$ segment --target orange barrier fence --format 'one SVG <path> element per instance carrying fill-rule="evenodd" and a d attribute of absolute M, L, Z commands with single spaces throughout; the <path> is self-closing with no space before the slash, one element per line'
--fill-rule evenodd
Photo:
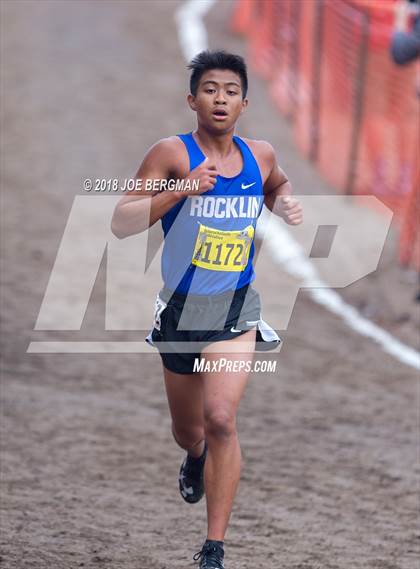
<path fill-rule="evenodd" d="M 247 35 L 250 63 L 268 82 L 269 92 L 281 112 L 292 121 L 297 144 L 304 155 L 315 162 L 325 178 L 338 189 L 349 194 L 374 194 L 391 208 L 404 227 L 401 243 L 401 261 L 417 267 L 409 250 L 413 249 L 412 241 L 420 238 L 416 222 L 408 221 L 415 203 L 413 185 L 419 141 L 418 128 L 420 118 L 419 100 L 416 94 L 416 63 L 398 67 L 391 59 L 389 51 L 395 16 L 395 0 L 237 0 L 233 10 L 232 31 Z"/>
<path fill-rule="evenodd" d="M 412 267 L 420 272 L 420 184 L 420 165 L 417 160 L 417 167 L 411 192 L 405 206 L 401 231 L 400 246 L 400 261 L 403 266 Z"/>

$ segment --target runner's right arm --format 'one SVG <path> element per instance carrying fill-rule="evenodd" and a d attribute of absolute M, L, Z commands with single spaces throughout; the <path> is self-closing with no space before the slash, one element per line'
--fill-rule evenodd
<path fill-rule="evenodd" d="M 188 174 L 188 155 L 179 144 L 184 145 L 176 136 L 159 141 L 147 153 L 136 175 L 136 179 L 142 179 L 142 189 L 131 192 L 123 196 L 116 206 L 111 223 L 111 229 L 115 236 L 121 239 L 142 232 L 150 227 L 164 215 L 181 200 L 192 195 L 197 195 L 209 190 L 215 185 L 217 173 L 215 166 L 209 163 L 207 159 L 195 169 Z M 187 191 L 148 191 L 144 189 L 146 180 L 160 180 L 169 179 L 183 179 L 200 180 L 199 189 Z"/>

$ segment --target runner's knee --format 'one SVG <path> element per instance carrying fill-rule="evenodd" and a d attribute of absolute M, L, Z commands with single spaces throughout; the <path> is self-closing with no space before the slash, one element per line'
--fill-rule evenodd
<path fill-rule="evenodd" d="M 199 444 L 204 438 L 204 432 L 202 428 L 194 427 L 186 427 L 176 426 L 172 423 L 172 433 L 175 440 L 180 447 L 186 450 L 190 449 Z"/>
<path fill-rule="evenodd" d="M 205 413 L 205 428 L 206 438 L 212 438 L 225 439 L 236 435 L 236 418 L 234 414 L 226 410 L 219 409 Z"/>

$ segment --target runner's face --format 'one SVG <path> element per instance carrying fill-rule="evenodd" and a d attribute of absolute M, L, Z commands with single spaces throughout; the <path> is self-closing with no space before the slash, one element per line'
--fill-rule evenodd
<path fill-rule="evenodd" d="M 198 122 L 220 132 L 231 130 L 247 105 L 247 99 L 242 100 L 242 89 L 239 75 L 229 70 L 220 70 L 216 69 L 205 72 L 201 78 L 198 87 L 196 96 L 189 95 L 188 100 L 192 109 L 197 112 Z"/>

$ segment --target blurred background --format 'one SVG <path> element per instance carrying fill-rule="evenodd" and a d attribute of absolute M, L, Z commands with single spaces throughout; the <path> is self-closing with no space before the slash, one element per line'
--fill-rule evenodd
<path fill-rule="evenodd" d="M 249 106 L 238 127 L 239 135 L 271 141 L 297 195 L 374 195 L 394 211 L 394 218 L 376 271 L 337 292 L 343 305 L 397 349 L 392 353 L 316 300 L 313 292 L 301 288 L 287 330 L 279 331 L 285 343 L 280 353 L 260 357 L 277 359 L 277 373 L 252 375 L 238 418 L 243 457 L 243 473 L 227 539 L 227 559 L 238 569 L 246 569 L 244 556 L 263 569 L 415 569 L 419 558 L 417 492 L 420 470 L 418 455 L 418 368 L 397 355 L 407 349 L 414 359 L 419 346 L 418 259 L 418 159 L 417 4 L 390 0 L 221 0 L 214 2 L 167 0 L 4 0 L 0 1 L 2 253 L 2 329 L 1 566 L 8 569 L 51 568 L 159 569 L 191 566 L 191 555 L 200 547 L 205 531 L 205 503 L 191 509 L 178 496 L 177 479 L 182 453 L 173 443 L 158 354 L 27 353 L 29 342 L 43 340 L 143 341 L 147 331 L 105 331 L 106 254 L 103 260 L 80 331 L 33 331 L 74 198 L 83 194 L 83 179 L 133 177 L 147 149 L 160 138 L 194 129 L 196 120 L 186 104 L 189 77 L 181 29 L 211 48 L 222 48 L 246 56 L 250 72 Z M 278 313 L 285 291 L 303 283 L 274 257 L 258 260 L 256 287 L 263 298 L 263 316 L 269 321 Z M 381 211 L 354 203 L 345 210 L 365 239 L 384 223 Z M 139 294 L 142 312 L 152 320 L 154 297 L 161 284 L 159 272 L 153 269 Z M 363 250 L 351 250 L 342 253 L 347 265 L 357 264 Z M 287 240 L 274 244 L 278 251 L 285 251 Z M 72 307 L 72 295 L 62 301 Z"/>
<path fill-rule="evenodd" d="M 420 179 L 419 175 L 420 7 L 418 0 L 367 0 L 307 1 L 243 0 L 237 2 L 231 24 L 232 30 L 246 36 L 250 61 L 257 73 L 266 80 L 269 93 L 279 110 L 291 122 L 295 142 L 304 157 L 312 161 L 323 176 L 336 190 L 348 194 L 367 194 L 376 196 L 393 210 L 402 229 L 398 257 L 403 266 L 420 270 L 419 205 Z"/>

